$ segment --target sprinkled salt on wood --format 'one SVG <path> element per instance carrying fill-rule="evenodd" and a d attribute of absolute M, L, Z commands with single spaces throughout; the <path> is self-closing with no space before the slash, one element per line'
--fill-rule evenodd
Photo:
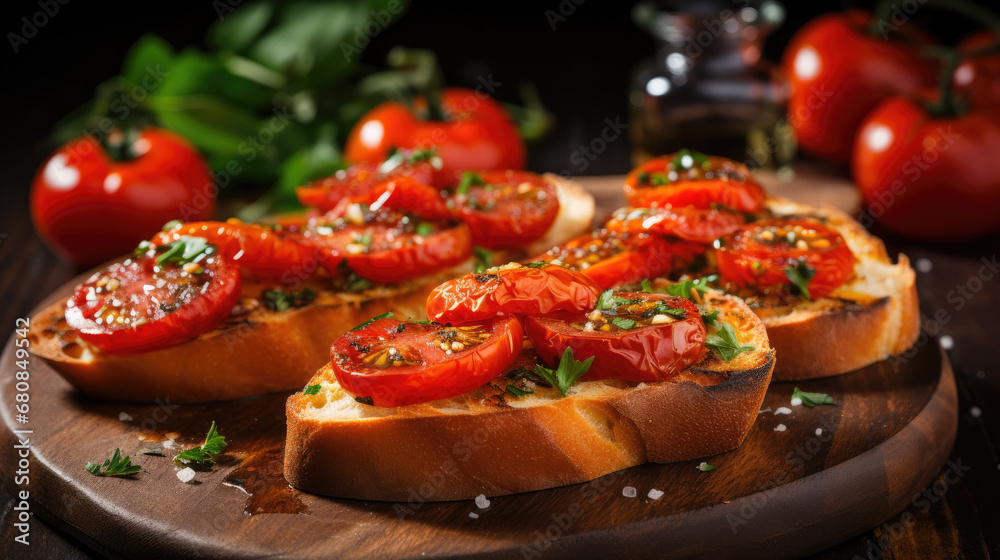
<path fill-rule="evenodd" d="M 815 432 L 815 433 L 817 436 L 821 435 L 823 431 L 822 428 L 817 428 Z"/>
<path fill-rule="evenodd" d="M 637 492 L 636 488 L 629 486 L 623 488 L 622 495 L 628 498 L 634 498 L 637 496 Z"/>
<path fill-rule="evenodd" d="M 651 489 L 648 494 L 648 497 L 653 500 L 659 500 L 664 494 L 664 492 L 660 490 L 656 489 Z"/>
<path fill-rule="evenodd" d="M 761 410 L 757 413 L 759 414 L 767 412 L 771 412 L 772 409 L 769 407 L 766 409 Z"/>
<path fill-rule="evenodd" d="M 473 519 L 477 519 L 479 518 L 479 514 L 474 512 L 469 512 L 468 516 Z"/>
<path fill-rule="evenodd" d="M 490 500 L 486 498 L 485 494 L 481 494 L 475 498 L 475 505 L 480 509 L 484 509 L 490 506 Z"/>
<path fill-rule="evenodd" d="M 940 344 L 943 349 L 948 350 L 952 349 L 954 346 L 954 342 L 952 336 L 945 335 L 940 338 Z"/>
<path fill-rule="evenodd" d="M 132 416 L 125 412 L 121 412 L 119 415 L 119 420 L 123 422 L 130 422 L 134 419 L 133 418 Z"/>
<path fill-rule="evenodd" d="M 915 264 L 918 271 L 922 273 L 926 273 L 930 272 L 933 268 L 933 264 L 931 260 L 926 258 L 918 258 Z"/>
<path fill-rule="evenodd" d="M 976 406 L 972 406 L 974 407 L 971 407 L 970 412 L 971 416 L 975 418 L 979 418 L 981 416 L 982 412 L 980 408 Z"/>
<path fill-rule="evenodd" d="M 779 407 L 779 408 L 775 410 L 774 415 L 789 414 L 793 411 L 789 408 L 785 407 Z"/>
<path fill-rule="evenodd" d="M 774 431 L 778 431 L 781 432 L 786 430 L 786 426 L 784 424 L 780 424 L 774 428 Z"/>
<path fill-rule="evenodd" d="M 792 398 L 790 402 L 792 406 L 799 406 L 803 403 L 802 402 L 801 398 L 795 397 L 797 398 Z"/>
<path fill-rule="evenodd" d="M 186 467 L 186 468 L 179 470 L 176 474 L 178 478 L 181 482 L 188 483 L 192 481 L 195 477 L 195 472 L 191 467 Z"/>

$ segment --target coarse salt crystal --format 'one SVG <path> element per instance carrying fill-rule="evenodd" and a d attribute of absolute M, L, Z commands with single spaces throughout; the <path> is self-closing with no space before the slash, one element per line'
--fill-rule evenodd
<path fill-rule="evenodd" d="M 775 409 L 774 415 L 787 414 L 789 414 L 793 411 L 789 408 L 785 407 L 779 407 L 776 411 Z"/>
<path fill-rule="evenodd" d="M 475 505 L 480 509 L 484 509 L 490 506 L 490 500 L 488 500 L 484 494 L 481 494 L 475 498 Z"/>
<path fill-rule="evenodd" d="M 660 490 L 656 489 L 651 489 L 648 494 L 648 497 L 653 500 L 659 500 L 664 494 L 664 492 Z"/>
<path fill-rule="evenodd" d="M 119 415 L 119 420 L 123 422 L 129 422 L 133 420 L 132 416 L 125 412 L 121 412 Z"/>
<path fill-rule="evenodd" d="M 943 349 L 948 350 L 952 349 L 954 345 L 953 337 L 945 335 L 940 338 L 940 344 Z"/>
<path fill-rule="evenodd" d="M 165 441 L 162 444 L 165 449 L 173 449 L 175 445 L 175 441 L 173 439 L 169 439 Z"/>
<path fill-rule="evenodd" d="M 916 260 L 916 267 L 918 271 L 922 273 L 926 273 L 930 272 L 933 268 L 933 264 L 931 260 L 926 258 L 921 258 Z"/>
<path fill-rule="evenodd" d="M 474 512 L 469 512 L 468 516 L 473 519 L 478 519 L 480 515 Z"/>
<path fill-rule="evenodd" d="M 766 409 L 760 410 L 758 414 L 764 413 L 767 412 L 771 412 L 772 409 L 769 407 Z"/>
<path fill-rule="evenodd" d="M 786 430 L 786 426 L 783 424 L 778 424 L 774 429 L 774 431 L 780 431 L 778 432 L 784 431 Z"/>
<path fill-rule="evenodd" d="M 195 477 L 195 472 L 191 467 L 187 467 L 178 471 L 177 471 L 176 475 L 182 482 L 187 483 L 192 481 Z"/>
<path fill-rule="evenodd" d="M 624 487 L 622 492 L 623 496 L 630 498 L 634 498 L 637 496 L 637 492 L 636 488 L 629 486 Z"/>
<path fill-rule="evenodd" d="M 980 408 L 976 406 L 972 406 L 974 407 L 971 407 L 970 412 L 971 416 L 975 418 L 979 418 L 981 416 L 982 412 Z"/>
<path fill-rule="evenodd" d="M 792 406 L 799 406 L 803 403 L 802 402 L 801 398 L 795 397 L 797 398 L 792 398 L 790 402 Z"/>
<path fill-rule="evenodd" d="M 815 433 L 817 436 L 821 435 L 823 431 L 822 428 L 817 428 L 815 432 Z"/>

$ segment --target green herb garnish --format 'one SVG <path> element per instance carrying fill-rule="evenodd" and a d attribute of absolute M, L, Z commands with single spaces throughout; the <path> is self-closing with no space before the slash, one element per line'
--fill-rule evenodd
<path fill-rule="evenodd" d="M 721 325 L 717 330 L 717 334 L 706 339 L 705 345 L 717 355 L 722 361 L 731 361 L 738 355 L 746 351 L 753 351 L 756 347 L 741 345 L 739 342 L 734 329 L 730 323 L 720 321 Z"/>
<path fill-rule="evenodd" d="M 434 226 L 427 222 L 421 222 L 416 225 L 415 232 L 416 234 L 421 236 L 426 237 L 430 235 L 434 232 Z"/>
<path fill-rule="evenodd" d="M 103 462 L 102 464 L 98 464 L 87 462 L 84 468 L 93 475 L 101 477 L 110 476 L 132 476 L 141 470 L 141 466 L 132 464 L 129 456 L 122 457 L 119 448 L 116 448 L 112 458 Z"/>
<path fill-rule="evenodd" d="M 390 311 L 383 314 L 374 317 L 365 322 L 358 325 L 351 329 L 350 328 L 350 332 L 354 332 L 363 329 L 367 327 L 376 321 L 389 318 L 394 318 L 393 312 Z"/>
<path fill-rule="evenodd" d="M 608 321 L 620 329 L 624 330 L 628 330 L 632 329 L 636 327 L 636 321 L 627 318 L 615 317 Z"/>
<path fill-rule="evenodd" d="M 601 293 L 595 305 L 595 309 L 603 311 L 611 311 L 616 310 L 618 305 L 626 305 L 640 303 L 644 300 L 638 299 L 629 299 L 620 297 L 615 295 L 613 289 L 607 289 Z"/>
<path fill-rule="evenodd" d="M 147 450 L 141 452 L 143 455 L 160 457 L 164 457 L 164 455 L 161 451 L 155 450 Z"/>
<path fill-rule="evenodd" d="M 358 275 L 352 271 L 346 280 L 346 286 L 348 290 L 354 292 L 366 290 L 372 287 L 373 284 L 368 280 Z"/>
<path fill-rule="evenodd" d="M 641 291 L 645 293 L 650 293 L 654 292 L 651 282 L 647 279 L 643 279 L 641 282 Z"/>
<path fill-rule="evenodd" d="M 206 238 L 200 237 L 182 236 L 175 241 L 157 247 L 156 250 L 162 253 L 156 257 L 157 265 L 171 264 L 180 266 L 197 261 L 214 251 L 214 246 L 208 243 Z"/>
<path fill-rule="evenodd" d="M 802 404 L 810 408 L 820 405 L 834 405 L 834 399 L 827 394 L 821 393 L 813 393 L 801 391 L 798 387 L 794 387 L 791 399 L 801 398 Z"/>
<path fill-rule="evenodd" d="M 479 274 L 485 271 L 492 266 L 492 253 L 487 249 L 480 247 L 474 247 L 473 252 L 475 259 L 474 273 Z"/>
<path fill-rule="evenodd" d="M 555 370 L 543 366 L 539 364 L 535 366 L 534 372 L 551 385 L 557 388 L 563 396 L 566 396 L 569 388 L 578 378 L 587 372 L 593 363 L 594 357 L 592 356 L 582 361 L 576 361 L 573 357 L 573 353 L 572 348 L 567 347 L 562 356 Z"/>
<path fill-rule="evenodd" d="M 551 264 L 545 261 L 534 261 L 523 265 L 524 267 L 529 268 L 542 268 Z"/>
<path fill-rule="evenodd" d="M 463 173 L 459 183 L 456 189 L 456 194 L 466 194 L 470 191 L 472 186 L 483 186 L 485 183 L 481 176 L 477 173 L 468 171 L 463 172 Z"/>
<path fill-rule="evenodd" d="M 523 397 L 530 394 L 532 394 L 535 392 L 532 390 L 523 390 L 519 388 L 514 385 L 507 385 L 506 391 L 511 393 L 518 397 Z"/>
<path fill-rule="evenodd" d="M 702 314 L 701 317 L 706 326 L 717 326 L 717 319 L 719 314 L 719 310 L 716 310 L 706 314 Z"/>
<path fill-rule="evenodd" d="M 293 292 L 286 292 L 280 289 L 275 289 L 265 290 L 262 295 L 264 305 L 269 309 L 276 311 L 284 311 L 291 308 L 301 307 L 310 303 L 315 299 L 316 292 L 309 288 L 305 288 L 301 290 Z"/>
<path fill-rule="evenodd" d="M 224 435 L 223 437 L 217 432 L 214 420 L 209 429 L 203 444 L 184 450 L 173 458 L 174 463 L 187 462 L 195 462 L 199 464 L 203 464 L 207 462 L 213 462 L 216 455 L 221 454 L 227 446 Z"/>
<path fill-rule="evenodd" d="M 705 472 L 712 470 L 716 468 L 716 466 L 710 464 L 704 463 L 697 466 L 698 470 Z"/>
<path fill-rule="evenodd" d="M 784 269 L 785 275 L 793 284 L 797 288 L 799 293 L 808 300 L 812 300 L 808 288 L 809 282 L 815 276 L 816 271 L 808 266 L 804 260 L 799 260 L 795 267 L 788 267 Z"/>
<path fill-rule="evenodd" d="M 181 220 L 176 219 L 168 222 L 161 228 L 161 231 L 169 231 L 183 224 Z"/>
<path fill-rule="evenodd" d="M 133 252 L 133 257 L 137 258 L 155 247 L 151 242 L 143 240 L 145 241 L 141 241 Z"/>
<path fill-rule="evenodd" d="M 303 395 L 314 395 L 318 394 L 318 393 L 321 388 L 321 384 L 317 384 L 313 385 L 310 385 L 304 388 L 302 392 Z"/>
<path fill-rule="evenodd" d="M 691 289 L 703 294 L 711 290 L 707 285 L 718 280 L 718 275 L 711 275 L 694 280 L 688 280 L 672 285 L 667 285 L 664 289 L 664 293 L 672 296 L 681 297 L 692 300 Z"/>
<path fill-rule="evenodd" d="M 678 151 L 672 161 L 672 165 L 675 170 L 688 170 L 693 168 L 696 163 L 703 169 L 707 170 L 711 168 L 711 164 L 708 158 L 704 153 L 684 148 Z"/>

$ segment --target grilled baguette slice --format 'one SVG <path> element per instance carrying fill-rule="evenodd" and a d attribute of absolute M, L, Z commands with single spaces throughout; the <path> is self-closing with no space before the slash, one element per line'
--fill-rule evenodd
<path fill-rule="evenodd" d="M 824 221 L 842 235 L 858 260 L 853 278 L 828 296 L 811 301 L 800 300 L 791 305 L 782 305 L 762 298 L 748 297 L 746 301 L 765 323 L 771 345 L 781 357 L 773 376 L 778 381 L 806 380 L 843 374 L 903 352 L 917 340 L 920 327 L 919 309 L 914 272 L 906 255 L 900 254 L 895 265 L 889 258 L 882 241 L 868 233 L 860 224 L 845 213 L 832 207 L 811 207 L 780 198 L 770 198 L 766 203 L 769 210 L 777 216 L 815 217 Z"/>
<path fill-rule="evenodd" d="M 564 399 L 556 389 L 537 386 L 534 393 L 519 399 L 505 389 L 510 381 L 505 375 L 476 390 L 454 398 L 396 408 L 382 408 L 359 404 L 339 386 L 328 364 L 308 383 L 322 385 L 317 395 L 293 394 L 286 403 L 287 433 L 284 476 L 293 486 L 314 493 L 339 497 L 392 501 L 443 501 L 526 492 L 587 481 L 618 470 L 648 462 L 676 462 L 720 453 L 739 447 L 757 417 L 775 362 L 763 324 L 740 299 L 713 291 L 703 297 L 707 308 L 720 310 L 720 319 L 733 324 L 741 343 L 756 347 L 724 363 L 711 353 L 672 381 L 638 384 L 616 380 L 575 382 Z M 530 349 L 516 366 L 536 360 Z"/>
<path fill-rule="evenodd" d="M 176 346 L 133 356 L 117 356 L 103 353 L 78 337 L 66 324 L 63 316 L 66 297 L 59 298 L 31 316 L 31 351 L 48 362 L 79 391 L 91 397 L 128 402 L 151 402 L 169 400 L 173 402 L 202 402 L 226 400 L 272 392 L 300 389 L 322 364 L 330 360 L 330 343 L 356 324 L 391 310 L 398 317 L 423 317 L 429 291 L 443 281 L 471 271 L 471 261 L 446 273 L 428 276 L 389 286 L 378 286 L 362 292 L 331 291 L 328 283 L 317 277 L 294 288 L 310 287 L 319 294 L 311 305 L 277 312 L 262 306 L 260 296 L 270 285 L 244 283 L 243 296 L 226 322 L 214 330 Z M 560 212 L 541 243 L 547 246 L 570 239 L 590 229 L 594 211 L 594 198 L 577 184 L 548 173 L 545 177 L 554 182 L 560 202 Z"/>

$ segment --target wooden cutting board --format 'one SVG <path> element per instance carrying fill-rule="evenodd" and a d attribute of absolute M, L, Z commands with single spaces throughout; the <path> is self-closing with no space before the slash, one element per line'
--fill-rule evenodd
<path fill-rule="evenodd" d="M 31 511 L 60 526 L 105 555 L 130 558 L 249 558 L 253 557 L 344 558 L 466 557 L 531 558 L 795 557 L 822 549 L 876 526 L 912 505 L 914 498 L 938 475 L 948 456 L 957 428 L 957 395 L 951 368 L 933 338 L 907 358 L 894 358 L 840 377 L 797 384 L 803 390 L 832 394 L 837 405 L 811 408 L 789 405 L 794 384 L 776 383 L 769 389 L 758 420 L 740 449 L 703 460 L 717 468 L 704 472 L 697 468 L 701 460 L 665 465 L 648 464 L 607 475 L 592 482 L 526 494 L 493 498 L 484 510 L 471 501 L 435 503 L 388 503 L 324 498 L 292 490 L 283 479 L 281 463 L 285 431 L 282 394 L 218 404 L 145 406 L 97 402 L 80 397 L 40 358 L 30 357 L 30 421 L 18 423 L 14 409 L 17 357 L 13 338 L 0 358 L 0 476 L 10 491 L 29 490 Z M 213 419 L 231 444 L 217 468 L 196 474 L 195 483 L 181 483 L 169 458 L 141 455 L 142 450 L 161 448 L 168 437 L 183 445 L 199 443 Z M 107 459 L 119 447 L 143 468 L 133 479 L 96 478 L 84 470 L 84 463 Z M 14 485 L 18 457 L 13 448 L 23 436 L 30 440 L 29 485 Z M 615 204 L 610 181 L 590 183 L 604 210 Z M 73 282 L 48 299 L 66 298 Z M 476 453 L 477 442 L 471 435 L 467 445 Z M 774 414 L 781 407 L 791 408 L 791 414 Z M 652 489 L 663 493 L 657 500 L 650 497 Z"/>

